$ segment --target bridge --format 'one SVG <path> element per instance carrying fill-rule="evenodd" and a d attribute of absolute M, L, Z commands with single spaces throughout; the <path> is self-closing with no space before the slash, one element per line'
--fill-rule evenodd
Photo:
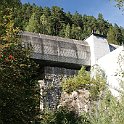
<path fill-rule="evenodd" d="M 116 54 L 118 55 L 117 51 L 122 50 L 123 52 L 123 49 L 118 48 L 119 46 L 112 44 L 108 44 L 107 38 L 102 35 L 93 33 L 92 34 L 92 35 L 86 39 L 84 41 L 71 39 L 54 36 L 45 35 L 36 33 L 22 32 L 21 35 L 22 42 L 26 45 L 31 45 L 32 49 L 31 57 L 39 62 L 41 69 L 39 73 L 40 80 L 39 78 L 39 80 L 40 86 L 51 87 L 51 89 L 49 88 L 47 89 L 47 93 L 40 105 L 41 110 L 46 107 L 53 109 L 55 109 L 57 106 L 59 98 L 61 95 L 61 87 L 60 89 L 61 80 L 65 77 L 71 76 L 75 74 L 77 74 L 77 70 L 78 70 L 83 66 L 85 66 L 87 71 L 92 66 L 100 64 L 103 69 L 104 67 L 107 71 L 108 67 L 112 65 L 113 61 L 113 56 L 114 58 Z M 110 70 L 113 69 L 112 67 L 109 71 L 109 72 L 113 73 L 113 70 L 111 72 Z M 109 63 L 111 65 L 108 65 L 108 61 Z M 112 82 L 114 77 L 113 78 L 112 76 Z M 116 66 L 113 67 L 115 68 Z"/>
<path fill-rule="evenodd" d="M 45 35 L 36 33 L 22 32 L 21 34 L 21 38 L 24 44 L 27 45 L 31 45 L 32 49 L 31 57 L 39 62 L 41 69 L 39 73 L 39 76 L 41 81 L 40 85 L 44 85 L 46 87 L 52 87 L 51 89 L 47 88 L 47 93 L 42 102 L 41 103 L 40 108 L 42 109 L 45 107 L 54 108 L 57 106 L 58 100 L 61 95 L 60 84 L 63 77 L 66 77 L 71 76 L 77 73 L 77 71 L 82 67 L 80 66 L 85 66 L 88 71 L 89 67 L 98 64 L 99 60 L 100 61 L 102 66 L 105 62 L 109 62 L 105 60 L 108 55 L 108 60 L 110 59 L 110 63 L 111 61 L 112 50 L 113 51 L 115 51 L 113 55 L 115 56 L 116 48 L 119 46 L 111 44 L 108 44 L 106 37 L 102 35 L 93 33 L 93 34 L 84 41 L 71 39 L 54 36 Z M 108 67 L 106 63 L 105 66 L 108 70 Z M 108 64 L 110 64 L 111 67 L 111 63 Z"/>
<path fill-rule="evenodd" d="M 49 65 L 57 65 L 63 67 L 67 67 L 72 68 L 81 67 L 82 65 L 86 66 L 90 66 L 90 48 L 87 42 L 78 40 L 71 39 L 58 37 L 56 36 L 52 36 L 35 33 L 26 32 L 22 32 L 21 34 L 21 38 L 24 43 L 26 44 L 30 44 L 32 47 L 32 58 L 39 60 Z"/>
<path fill-rule="evenodd" d="M 58 102 L 58 98 L 59 98 L 61 94 L 60 87 L 61 80 L 65 77 L 71 76 L 77 73 L 77 69 L 78 71 L 82 66 L 83 65 L 88 69 L 90 66 L 90 48 L 87 42 L 85 41 L 71 39 L 58 37 L 56 36 L 51 36 L 42 34 L 26 32 L 22 32 L 21 35 L 21 39 L 23 44 L 24 42 L 24 45 L 28 45 L 32 47 L 32 49 L 31 58 L 35 59 L 39 64 L 41 68 L 39 74 L 40 79 L 45 86 L 46 87 L 50 87 L 52 86 L 52 90 L 48 88 L 47 93 L 47 95 L 46 95 L 41 103 L 40 108 L 42 109 L 45 107 L 52 108 L 52 109 L 56 107 Z"/>

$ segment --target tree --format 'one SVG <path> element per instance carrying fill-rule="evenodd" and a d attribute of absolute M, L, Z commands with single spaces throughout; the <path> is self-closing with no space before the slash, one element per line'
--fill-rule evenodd
<path fill-rule="evenodd" d="M 36 19 L 36 14 L 34 12 L 29 20 L 29 22 L 25 30 L 30 32 L 34 32 L 38 33 L 39 32 L 38 23 Z"/>
<path fill-rule="evenodd" d="M 58 6 L 53 6 L 51 10 L 51 19 L 54 30 L 53 28 L 54 33 L 53 31 L 54 35 L 59 35 L 59 32 L 62 28 L 63 24 L 65 21 L 65 15 L 62 8 L 56 7 Z"/>
<path fill-rule="evenodd" d="M 72 24 L 71 33 L 71 38 L 75 39 L 80 40 L 82 39 L 82 35 L 80 34 L 82 34 L 82 30 L 81 27 L 78 26 L 78 28 L 76 25 Z"/>
<path fill-rule="evenodd" d="M 98 25 L 99 29 L 99 33 L 102 34 L 103 33 L 104 25 L 104 21 L 103 16 L 100 12 L 98 15 L 98 23 L 99 27 Z"/>
<path fill-rule="evenodd" d="M 12 1 L 8 0 L 1 0 L 0 3 L 0 8 L 1 10 L 7 8 L 12 8 L 21 6 L 21 4 L 20 0 L 10 0 Z"/>
<path fill-rule="evenodd" d="M 113 26 L 110 26 L 108 31 L 107 38 L 109 42 L 110 43 L 117 44 L 121 45 L 123 42 L 123 35 L 121 30 L 116 23 L 113 28 Z"/>
<path fill-rule="evenodd" d="M 38 113 L 37 108 L 38 103 L 36 87 L 37 81 L 36 82 L 37 69 L 37 65 L 34 63 L 35 62 L 28 57 L 27 56 L 27 50 L 26 50 L 20 45 L 11 44 L 10 46 L 4 47 L 0 53 L 1 58 L 0 59 L 0 78 L 1 76 L 0 85 L 0 91 L 1 89 L 0 96 L 0 113 L 2 122 L 8 124 L 8 123 L 19 124 L 26 124 L 33 120 L 34 120 Z"/>
<path fill-rule="evenodd" d="M 47 18 L 44 13 L 40 18 L 40 33 L 45 34 L 50 34 L 48 35 L 52 34 L 52 26 L 50 20 L 51 22 L 50 18 Z"/>
<path fill-rule="evenodd" d="M 71 36 L 71 28 L 69 24 L 67 24 L 65 30 L 65 37 L 70 38 Z"/>
<path fill-rule="evenodd" d="M 18 16 L 22 23 L 22 29 L 23 27 L 22 31 L 23 29 L 24 31 L 27 26 L 29 22 L 29 18 L 30 20 L 32 13 L 33 15 L 32 10 L 32 5 L 28 3 L 27 3 L 23 5 L 22 6 L 20 10 L 20 13 L 18 13 Z"/>
<path fill-rule="evenodd" d="M 18 0 L 12 0 L 15 1 L 15 5 L 12 7 L 13 11 L 13 18 L 15 25 L 16 26 L 20 28 L 22 30 L 31 31 L 35 32 L 40 33 L 51 35 L 55 35 L 65 37 L 66 28 L 66 26 L 68 30 L 68 25 L 70 25 L 70 30 L 71 28 L 72 35 L 69 36 L 69 38 L 81 39 L 81 40 L 86 38 L 87 37 L 94 31 L 97 33 L 103 34 L 103 35 L 107 36 L 108 30 L 111 25 L 112 27 L 112 24 L 105 20 L 104 19 L 102 14 L 100 14 L 99 13 L 98 18 L 96 18 L 92 16 L 82 15 L 77 12 L 76 11 L 73 15 L 69 12 L 64 12 L 62 8 L 55 6 L 51 7 L 53 8 L 46 7 L 42 8 L 40 5 L 40 7 L 34 4 L 32 5 L 29 3 L 24 4 L 20 4 L 20 6 L 16 4 Z M 119 37 L 118 36 L 119 42 L 117 43 L 121 44 L 122 41 L 119 40 L 121 39 L 123 40 L 124 35 L 123 31 L 124 32 L 122 27 L 118 27 Z M 3 0 L 2 4 L 3 2 L 7 3 L 7 6 L 9 6 L 8 2 L 4 2 L 9 0 Z M 1 17 L 1 19 L 3 15 L 6 15 L 6 11 Z M 3 31 L 3 28 L 1 28 L 1 31 Z M 122 33 L 122 38 L 120 38 L 120 37 Z M 1 7 L 0 9 L 3 10 Z M 30 25 L 29 23 L 30 21 Z"/>
<path fill-rule="evenodd" d="M 74 25 L 81 27 L 83 26 L 82 15 L 81 15 L 77 12 L 76 11 L 74 15 L 72 15 L 72 21 Z"/>
<path fill-rule="evenodd" d="M 123 9 L 124 5 L 124 0 L 113 0 L 116 2 L 116 6 L 120 9 Z"/>
<path fill-rule="evenodd" d="M 116 33 L 115 37 L 116 36 L 115 40 L 116 39 L 119 45 L 122 45 L 123 39 L 122 31 L 121 30 L 118 26 L 116 23 L 114 26 Z"/>
<path fill-rule="evenodd" d="M 113 26 L 109 27 L 109 28 L 107 36 L 107 39 L 109 43 L 118 44 L 116 38 L 116 34 L 115 30 Z"/>
<path fill-rule="evenodd" d="M 72 14 L 70 12 L 66 12 L 68 13 L 65 13 L 65 21 L 67 25 L 69 23 L 71 27 L 72 23 L 73 20 L 72 19 Z"/>
<path fill-rule="evenodd" d="M 19 30 L 15 27 L 11 9 L 7 9 L 6 11 L 6 15 L 1 16 L 1 22 L 0 26 L 2 30 L 3 29 L 0 33 L 0 92 L 0 123 L 5 124 L 26 124 L 35 119 L 38 113 L 38 106 L 39 101 L 37 87 L 38 86 L 36 77 L 37 73 L 38 66 L 34 61 L 29 58 L 29 54 L 30 50 L 23 47 L 21 42 L 19 42 L 19 36 L 17 35 Z"/>

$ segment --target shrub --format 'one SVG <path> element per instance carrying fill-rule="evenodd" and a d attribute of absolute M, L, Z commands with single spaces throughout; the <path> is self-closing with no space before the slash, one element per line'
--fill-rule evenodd
<path fill-rule="evenodd" d="M 91 79 L 90 73 L 86 71 L 84 67 L 83 66 L 76 76 L 67 78 L 68 79 L 64 79 L 62 82 L 62 90 L 66 92 L 70 93 L 74 91 L 76 91 L 80 89 L 84 89 L 89 90 L 90 94 L 91 94 L 91 98 L 92 100 L 96 100 L 101 92 L 103 89 L 104 91 L 105 85 L 105 79 L 104 81 L 102 77 L 98 75 L 96 79 L 91 78 L 93 79 Z"/>
<path fill-rule="evenodd" d="M 91 124 L 86 115 L 85 114 L 83 115 L 79 115 L 74 111 L 67 110 L 69 109 L 65 107 L 64 108 L 62 107 L 60 108 L 55 111 L 45 110 L 41 115 L 41 124 Z"/>

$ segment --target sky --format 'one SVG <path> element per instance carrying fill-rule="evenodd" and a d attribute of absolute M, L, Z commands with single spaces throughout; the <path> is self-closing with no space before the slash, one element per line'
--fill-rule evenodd
<path fill-rule="evenodd" d="M 115 3 L 111 2 L 108 0 L 21 0 L 22 3 L 28 3 L 28 2 L 32 4 L 34 3 L 39 6 L 45 7 L 60 6 L 58 7 L 63 8 L 64 12 L 68 12 L 68 11 L 72 13 L 72 14 L 76 12 L 76 11 L 81 14 L 84 15 L 84 14 L 96 17 L 97 18 L 99 13 L 102 13 L 105 20 L 109 20 L 107 21 L 113 24 L 115 24 L 115 23 L 122 27 L 124 27 L 124 12 L 121 11 L 123 10 L 119 10 L 116 6 L 115 8 Z"/>

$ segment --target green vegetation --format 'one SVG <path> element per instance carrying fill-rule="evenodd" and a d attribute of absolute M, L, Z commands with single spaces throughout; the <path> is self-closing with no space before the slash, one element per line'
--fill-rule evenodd
<path fill-rule="evenodd" d="M 90 99 L 94 101 L 95 102 L 92 102 L 90 109 L 88 112 L 84 112 L 84 111 L 80 114 L 78 114 L 70 109 L 63 107 L 65 108 L 58 108 L 57 110 L 53 111 L 44 110 L 42 114 L 41 112 L 41 124 L 123 124 L 124 122 L 124 100 L 124 88 L 122 85 L 123 89 L 121 90 L 120 97 L 119 99 L 118 99 L 111 95 L 111 94 L 107 87 L 102 85 L 102 88 L 101 88 L 98 96 L 98 92 L 94 92 L 96 90 L 91 90 L 93 91 L 96 96 L 97 94 L 97 99 Z M 85 88 L 87 87 L 83 84 L 89 84 L 92 88 L 97 90 L 99 86 L 97 86 L 101 83 L 96 80 L 97 83 L 95 88 L 93 85 L 91 85 L 91 83 L 89 76 L 90 75 L 86 73 L 88 72 L 85 72 L 83 68 L 82 68 L 78 75 L 74 77 L 66 79 L 66 83 L 64 80 L 62 87 L 65 92 L 68 92 L 68 90 L 75 91 L 81 88 Z M 72 86 L 72 82 L 73 84 L 76 80 L 77 81 L 77 85 Z M 83 72 L 82 76 L 81 73 L 81 72 Z M 94 98 L 92 95 L 91 98 Z M 77 80 L 75 79 L 76 77 L 77 79 Z M 80 76 L 80 80 L 79 78 Z M 122 83 L 123 85 L 123 82 Z"/>
<path fill-rule="evenodd" d="M 113 0 L 116 2 L 116 6 L 120 9 L 124 10 L 124 0 Z"/>
<path fill-rule="evenodd" d="M 27 49 L 23 47 L 19 39 L 18 33 L 20 29 L 16 27 L 14 22 L 13 15 L 14 17 L 13 9 L 11 8 L 7 8 L 5 9 L 0 11 L 0 124 L 26 124 L 30 122 L 31 120 L 35 120 L 38 113 L 38 111 L 39 105 L 38 107 L 39 99 L 39 95 L 37 87 L 37 72 L 38 66 L 34 61 L 29 58 L 30 54 L 29 56 L 30 49 Z"/>
<path fill-rule="evenodd" d="M 45 109 L 41 115 L 41 121 L 40 119 L 41 124 L 123 124 L 124 122 L 124 103 L 123 105 L 124 99 L 124 91 L 122 96 L 119 100 L 119 101 L 111 95 L 110 91 L 106 88 L 103 93 L 101 97 L 99 97 L 99 98 L 92 108 L 92 110 L 86 113 L 87 112 L 84 112 L 80 115 L 78 115 L 75 111 L 71 111 L 67 108 L 60 108 L 55 111 L 46 110 Z"/>
<path fill-rule="evenodd" d="M 117 25 L 113 25 L 104 19 L 104 18 L 101 13 L 98 16 L 98 18 L 96 18 L 92 16 L 82 15 L 77 12 L 76 11 L 73 15 L 69 12 L 64 12 L 62 8 L 55 6 L 54 6 L 51 8 L 38 6 L 34 4 L 32 5 L 28 3 L 24 4 L 20 4 L 22 3 L 18 0 L 13 0 L 13 2 L 11 2 L 8 0 L 2 0 L 0 6 L 0 10 L 2 10 L 5 8 L 12 8 L 13 16 L 14 23 L 17 28 L 18 26 L 20 30 L 32 32 L 40 33 L 57 36 L 65 37 L 69 38 L 78 39 L 82 40 L 89 36 L 92 32 L 93 31 L 104 35 L 108 38 L 110 43 L 121 44 L 124 42 L 124 28 Z M 114 33 L 111 33 L 111 30 L 114 30 Z M 119 6 L 121 4 L 123 3 L 119 2 Z M 4 10 L 4 14 L 6 13 Z M 113 39 L 114 37 L 114 41 Z"/>
<path fill-rule="evenodd" d="M 27 55 L 27 50 L 24 49 L 21 45 L 22 44 L 15 44 L 13 43 L 8 46 L 3 48 L 0 53 L 0 92 L 0 118 L 3 124 L 18 124 L 27 124 L 30 120 L 34 120 L 36 116 L 38 113 L 38 104 L 39 100 L 38 96 L 38 92 L 36 88 L 37 86 L 37 82 L 36 78 L 37 74 L 37 67 L 38 67 L 34 61 L 30 59 Z"/>
<path fill-rule="evenodd" d="M 76 12 L 75 14 L 65 13 L 63 9 L 55 6 L 51 8 L 45 7 L 46 8 L 39 7 L 34 4 L 33 5 L 27 4 L 22 5 L 19 0 L 2 0 L 0 3 L 0 124 L 27 124 L 37 119 L 39 115 L 39 90 L 37 82 L 37 73 L 38 65 L 34 61 L 30 59 L 30 50 L 23 47 L 19 39 L 18 32 L 21 30 L 25 30 L 33 32 L 37 32 L 45 34 L 65 37 L 77 39 L 83 39 L 86 37 L 94 30 L 99 33 L 107 36 L 110 43 L 122 44 L 124 37 L 124 29 L 115 25 L 113 26 L 109 23 L 103 18 L 102 14 L 99 14 L 97 19 L 92 16 L 83 15 L 83 16 Z M 92 111 L 86 113 L 82 113 L 82 115 L 78 115 L 75 111 L 71 111 L 66 108 L 60 108 L 54 111 L 48 111 L 44 110 L 40 115 L 40 123 L 43 124 L 124 124 L 124 92 L 122 89 L 122 95 L 119 100 L 115 99 L 105 87 L 105 81 L 101 77 L 97 77 L 96 80 L 92 79 L 91 81 L 89 73 L 82 68 L 77 76 L 71 77 L 63 81 L 62 87 L 63 91 L 70 92 L 80 89 L 84 88 L 90 91 L 92 100 L 98 102 L 92 107 Z"/>
<path fill-rule="evenodd" d="M 124 92 L 122 93 L 123 94 L 122 97 L 121 96 L 119 100 L 116 99 L 118 98 L 114 98 L 108 90 L 105 90 L 102 98 L 98 101 L 97 106 L 98 107 L 94 107 L 94 110 L 90 117 L 92 119 L 90 119 L 92 123 L 93 124 L 123 124 L 124 122 L 124 103 L 123 105 L 124 99 Z M 124 91 L 124 88 L 123 90 Z"/>
<path fill-rule="evenodd" d="M 32 5 L 28 3 L 22 5 L 18 0 L 15 0 L 16 3 L 14 4 L 13 13 L 13 18 L 15 25 L 15 26 L 20 28 L 20 30 L 25 31 L 40 33 L 50 35 L 58 36 L 76 39 L 82 40 L 89 36 L 92 32 L 93 31 L 104 35 L 108 38 L 110 43 L 121 44 L 124 42 L 124 28 L 117 25 L 113 25 L 104 19 L 103 15 L 100 13 L 98 16 L 98 18 L 92 17 L 94 16 L 82 15 L 77 12 L 76 11 L 73 15 L 69 12 L 64 12 L 62 8 L 56 6 L 50 7 L 52 8 L 38 6 L 34 4 Z M 112 28 L 114 30 L 114 34 L 111 33 Z M 9 2 L 10 6 L 12 5 Z M 2 5 L 1 3 L 1 7 L 2 9 Z M 15 6 L 16 4 L 16 8 Z M 114 41 L 113 39 L 114 37 Z"/>
<path fill-rule="evenodd" d="M 41 124 L 91 124 L 89 120 L 86 116 L 87 115 L 81 115 L 83 116 L 78 115 L 75 111 L 71 111 L 67 109 L 69 108 L 64 108 L 62 107 L 60 108 L 53 112 L 54 111 L 47 110 L 43 111 L 43 113 L 41 115 Z"/>
<path fill-rule="evenodd" d="M 80 89 L 84 89 L 89 90 L 91 97 L 92 100 L 96 100 L 99 96 L 102 90 L 103 91 L 105 87 L 105 80 L 103 80 L 103 78 L 99 75 L 98 74 L 97 79 L 91 79 L 90 74 L 90 73 L 85 71 L 85 68 L 81 67 L 83 68 L 79 71 L 78 75 L 77 75 L 73 77 L 69 77 L 68 79 L 64 79 L 62 83 L 62 90 L 66 92 L 70 93 L 74 91 L 76 91 Z"/>

